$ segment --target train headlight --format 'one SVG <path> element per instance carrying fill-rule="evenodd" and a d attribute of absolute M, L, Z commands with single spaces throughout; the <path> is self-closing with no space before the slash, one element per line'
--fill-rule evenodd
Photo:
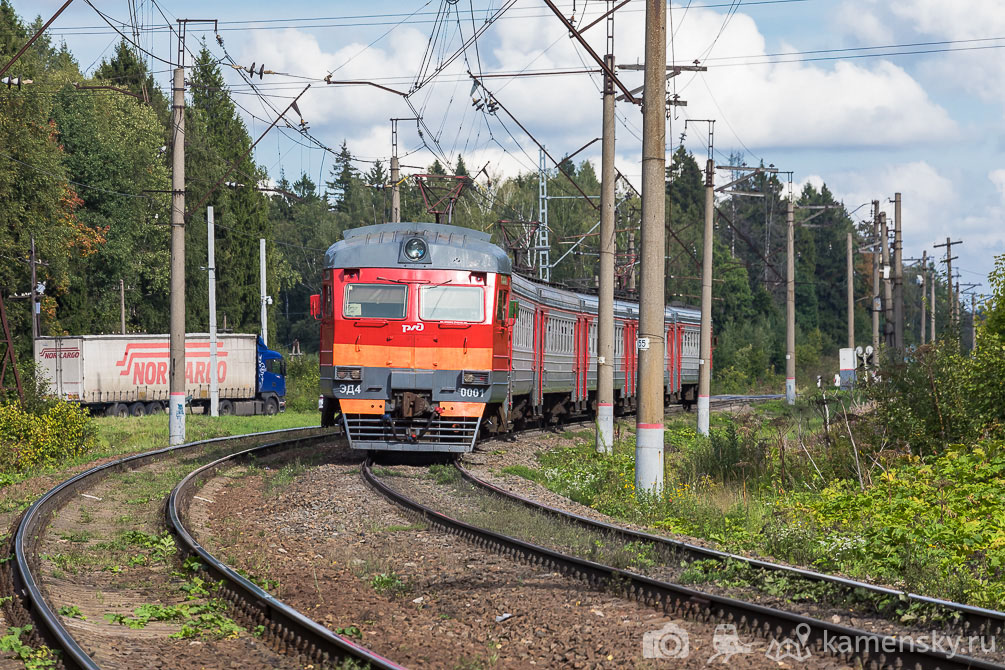
<path fill-rule="evenodd" d="M 416 262 L 423 260 L 426 256 L 428 252 L 428 248 L 426 242 L 420 238 L 412 238 L 405 243 L 403 251 L 406 258 L 411 261 Z"/>
<path fill-rule="evenodd" d="M 344 380 L 361 380 L 361 368 L 355 367 L 336 367 L 336 378 Z"/>

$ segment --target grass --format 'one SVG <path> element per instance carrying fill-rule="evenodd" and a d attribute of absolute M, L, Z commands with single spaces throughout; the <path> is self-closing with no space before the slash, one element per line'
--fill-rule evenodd
<path fill-rule="evenodd" d="M 87 453 L 68 459 L 57 466 L 12 473 L 0 473 L 0 491 L 0 514 L 16 513 L 28 507 L 35 498 L 51 486 L 54 479 L 63 479 L 60 475 L 103 459 L 114 458 L 167 446 L 168 416 L 164 415 L 125 418 L 96 417 L 92 420 L 97 429 L 97 446 Z M 287 412 L 272 416 L 228 416 L 215 418 L 201 415 L 187 415 L 186 420 L 186 439 L 191 442 L 211 438 L 298 427 L 317 426 L 319 421 L 318 412 Z M 82 516 L 82 523 L 88 522 Z M 31 480 L 39 480 L 34 485 Z M 24 483 L 21 487 L 13 486 Z"/>
<path fill-rule="evenodd" d="M 793 409 L 771 402 L 742 417 L 713 416 L 712 438 L 697 436 L 690 418 L 668 422 L 664 490 L 656 495 L 634 488 L 634 441 L 627 430 L 611 455 L 596 454 L 590 435 L 538 455 L 539 467 L 511 466 L 504 471 L 541 483 L 555 492 L 620 519 L 677 534 L 701 538 L 734 553 L 750 553 L 969 604 L 997 608 L 1005 598 L 1005 500 L 999 493 L 1005 485 L 1005 441 L 986 440 L 978 448 L 950 447 L 945 454 L 924 459 L 871 448 L 863 434 L 857 437 L 856 455 L 833 407 L 831 432 L 825 438 L 817 411 L 809 405 Z M 854 455 L 868 463 L 859 482 Z M 908 612 L 901 616 L 922 618 L 930 615 Z"/>

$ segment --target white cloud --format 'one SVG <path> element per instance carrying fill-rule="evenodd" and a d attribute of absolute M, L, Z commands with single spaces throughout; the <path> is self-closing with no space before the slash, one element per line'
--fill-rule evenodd
<path fill-rule="evenodd" d="M 941 0 L 844 0 L 838 12 L 844 30 L 861 44 L 881 44 L 952 40 L 982 40 L 958 45 L 932 45 L 936 48 L 963 48 L 968 50 L 932 55 L 921 61 L 920 70 L 928 77 L 950 87 L 958 87 L 985 100 L 1005 103 L 1005 61 L 1000 56 L 1000 51 L 980 48 L 1002 44 L 1001 40 L 989 40 L 985 38 L 1000 38 L 1005 32 L 1005 14 L 1000 0 L 968 0 L 964 3 Z M 876 33 L 875 26 L 885 26 L 887 33 L 885 39 Z"/>
<path fill-rule="evenodd" d="M 1000 194 L 1003 204 L 1005 204 L 1005 169 L 995 169 L 988 173 L 988 178 L 994 185 Z"/>
<path fill-rule="evenodd" d="M 670 84 L 689 104 L 678 113 L 693 118 L 717 118 L 718 146 L 735 147 L 743 143 L 757 153 L 780 147 L 811 149 L 870 147 L 899 147 L 955 137 L 956 124 L 903 69 L 884 61 L 862 64 L 840 63 L 833 65 L 798 64 L 720 67 L 710 60 L 710 71 L 703 75 L 683 74 Z M 368 35 L 333 49 L 312 34 L 296 29 L 251 33 L 240 48 L 242 62 L 263 62 L 271 70 L 320 78 L 337 65 L 336 80 L 373 80 L 397 90 L 408 91 L 427 46 L 428 35 L 405 25 L 370 47 Z M 461 151 L 472 168 L 488 160 L 508 174 L 537 168 L 537 148 L 500 109 L 493 118 L 472 109 L 466 70 L 477 66 L 459 57 L 438 79 L 412 96 L 412 103 L 421 110 L 429 130 L 423 136 L 430 145 L 435 137 L 452 162 Z M 485 80 L 491 92 L 559 158 L 600 135 L 599 76 L 574 75 Z M 299 105 L 314 134 L 336 147 L 344 137 L 355 155 L 371 158 L 390 155 L 390 117 L 413 116 L 400 96 L 368 86 L 330 86 L 316 82 Z M 479 42 L 484 71 L 595 67 L 554 17 L 540 15 L 496 22 Z M 709 9 L 691 8 L 675 36 L 673 54 L 681 64 L 705 55 L 715 40 L 714 57 L 765 54 L 768 47 L 753 18 L 742 13 L 735 14 L 719 36 L 725 14 Z M 617 23 L 616 48 L 620 64 L 643 60 L 644 11 L 628 11 Z M 399 124 L 401 153 L 422 145 L 412 122 Z M 638 140 L 618 125 L 618 155 L 638 156 Z M 619 113 L 641 128 L 640 108 L 619 102 Z M 297 81 L 274 78 L 287 86 L 269 93 L 291 96 L 297 93 Z M 603 27 L 595 28 L 588 34 L 595 49 L 603 50 Z M 641 84 L 642 73 L 622 71 L 621 76 L 630 88 Z M 433 155 L 422 150 L 410 159 L 428 165 Z M 596 144 L 578 159 L 595 159 L 600 153 Z M 622 167 L 626 173 L 638 171 L 637 158 Z M 242 98 L 256 114 L 274 116 Z M 667 130 L 677 135 L 682 125 L 680 118 Z M 591 21 L 601 10 L 599 4 L 586 19 Z M 668 134 L 668 149 L 678 139 Z M 524 151 L 519 150 L 509 132 L 517 138 Z"/>

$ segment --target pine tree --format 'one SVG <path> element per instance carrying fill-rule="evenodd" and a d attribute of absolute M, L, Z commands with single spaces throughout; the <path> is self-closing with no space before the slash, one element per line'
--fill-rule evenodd
<path fill-rule="evenodd" d="M 438 159 L 434 159 L 434 162 L 429 166 L 428 171 L 429 174 L 440 175 L 445 175 L 446 171 L 442 164 L 440 163 Z"/>
<path fill-rule="evenodd" d="M 341 212 L 347 212 L 353 193 L 353 179 L 359 175 L 352 164 L 352 156 L 344 139 L 331 171 L 332 180 L 325 183 L 329 194 L 335 198 L 335 210 Z"/>
<path fill-rule="evenodd" d="M 469 176 L 467 168 L 465 163 L 461 154 L 458 154 L 456 164 L 454 171 L 454 174 L 460 176 Z"/>

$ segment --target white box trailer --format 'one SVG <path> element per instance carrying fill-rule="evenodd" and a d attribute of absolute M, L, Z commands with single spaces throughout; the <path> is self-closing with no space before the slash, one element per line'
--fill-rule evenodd
<path fill-rule="evenodd" d="M 116 416 L 139 415 L 163 412 L 169 398 L 169 377 L 170 343 L 168 335 L 145 334 L 38 337 L 34 343 L 34 357 L 39 370 L 49 381 L 50 392 L 61 399 L 78 402 L 90 408 L 95 415 L 101 413 Z M 216 364 L 221 414 L 272 414 L 285 409 L 285 364 L 281 355 L 266 348 L 256 334 L 220 334 L 218 339 Z M 208 412 L 210 393 L 210 346 L 208 334 L 187 334 L 185 347 L 186 393 L 194 407 L 201 407 Z"/>

